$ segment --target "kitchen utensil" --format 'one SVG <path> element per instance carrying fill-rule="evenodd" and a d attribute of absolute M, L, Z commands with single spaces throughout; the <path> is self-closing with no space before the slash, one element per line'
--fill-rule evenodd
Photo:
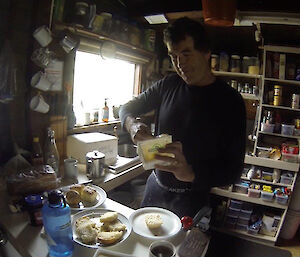
<path fill-rule="evenodd" d="M 39 89 L 43 91 L 47 91 L 51 88 L 52 84 L 52 82 L 48 80 L 47 76 L 44 72 L 40 71 L 36 73 L 35 73 L 31 80 L 31 86 L 35 88 Z"/>
<path fill-rule="evenodd" d="M 107 212 L 111 212 L 115 210 L 112 210 L 101 208 L 94 208 L 90 210 L 86 210 L 76 213 L 73 217 L 71 223 L 71 224 L 73 231 L 73 240 L 80 245 L 92 248 L 97 248 L 100 246 L 105 246 L 99 242 L 98 242 L 94 244 L 86 244 L 82 242 L 81 241 L 76 232 L 76 228 L 75 224 L 78 219 L 82 217 L 87 217 L 97 224 L 96 225 L 100 226 L 101 224 L 99 217 L 101 216 Z M 118 220 L 125 225 L 126 225 L 126 229 L 121 239 L 114 244 L 113 245 L 120 243 L 127 239 L 131 233 L 132 229 L 132 227 L 129 221 L 125 216 L 118 212 Z"/>
<path fill-rule="evenodd" d="M 88 177 L 93 178 L 100 178 L 104 176 L 105 174 L 105 166 L 106 168 L 105 161 L 105 154 L 102 153 L 96 150 L 92 151 L 94 152 L 88 152 L 86 155 L 86 172 Z"/>
<path fill-rule="evenodd" d="M 50 108 L 48 104 L 47 104 L 42 96 L 43 95 L 38 94 L 31 99 L 30 104 L 30 108 L 34 111 L 42 113 L 46 113 L 48 112 Z"/>
<path fill-rule="evenodd" d="M 31 56 L 31 60 L 38 66 L 42 68 L 46 68 L 54 59 L 54 53 L 50 51 L 46 48 L 38 48 L 36 49 L 35 49 Z"/>

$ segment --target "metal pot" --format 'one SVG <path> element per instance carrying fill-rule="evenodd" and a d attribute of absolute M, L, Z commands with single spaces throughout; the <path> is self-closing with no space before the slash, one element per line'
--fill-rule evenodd
<path fill-rule="evenodd" d="M 88 177 L 93 178 L 100 178 L 104 176 L 105 174 L 105 166 L 106 168 L 105 161 L 105 154 L 102 153 L 96 150 L 92 151 L 94 152 L 88 152 L 86 155 L 86 172 Z"/>

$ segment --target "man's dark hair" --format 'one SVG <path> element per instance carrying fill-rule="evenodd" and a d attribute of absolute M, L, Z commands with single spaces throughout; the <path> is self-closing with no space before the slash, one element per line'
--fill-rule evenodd
<path fill-rule="evenodd" d="M 187 17 L 183 17 L 178 19 L 168 26 L 164 31 L 164 43 L 167 44 L 167 43 L 176 44 L 183 40 L 188 36 L 192 37 L 194 41 L 194 45 L 195 49 L 200 50 L 198 51 L 208 52 L 210 48 L 209 45 L 209 40 L 204 28 L 202 24 L 201 23 Z"/>

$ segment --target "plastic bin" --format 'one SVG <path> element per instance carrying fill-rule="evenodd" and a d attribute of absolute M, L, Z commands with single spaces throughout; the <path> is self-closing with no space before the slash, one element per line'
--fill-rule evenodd
<path fill-rule="evenodd" d="M 253 189 L 249 188 L 248 191 L 248 195 L 249 197 L 258 198 L 260 197 L 260 194 L 261 190 L 255 189 Z"/>
<path fill-rule="evenodd" d="M 241 193 L 243 194 L 247 194 L 248 192 L 248 187 L 240 184 L 235 184 L 233 190 L 235 192 Z"/>
<path fill-rule="evenodd" d="M 238 224 L 247 225 L 248 227 L 250 218 L 249 219 L 247 218 L 239 217 L 237 221 Z"/>
<path fill-rule="evenodd" d="M 236 223 L 231 223 L 227 221 L 224 222 L 224 227 L 228 229 L 235 229 Z"/>
<path fill-rule="evenodd" d="M 240 210 L 242 208 L 243 202 L 241 201 L 231 199 L 230 201 L 230 205 L 228 205 L 232 208 Z"/>
<path fill-rule="evenodd" d="M 229 207 L 227 211 L 227 215 L 232 216 L 239 216 L 240 210 L 241 209 L 237 209 L 230 207 Z"/>
<path fill-rule="evenodd" d="M 247 211 L 249 210 L 241 210 L 239 217 L 239 218 L 248 219 L 249 220 L 251 216 L 252 212 L 252 210 Z"/>
<path fill-rule="evenodd" d="M 254 228 L 248 227 L 248 233 L 254 235 L 258 234 L 259 230 L 259 228 Z"/>
<path fill-rule="evenodd" d="M 281 124 L 281 134 L 284 135 L 293 135 L 294 131 L 295 125 Z"/>
<path fill-rule="evenodd" d="M 227 215 L 225 218 L 225 222 L 230 223 L 237 223 L 238 217 L 239 216 L 231 216 Z"/>
<path fill-rule="evenodd" d="M 286 175 L 281 175 L 280 183 L 288 185 L 291 185 L 293 181 L 293 177 L 290 177 Z"/>
<path fill-rule="evenodd" d="M 261 191 L 261 196 L 262 200 L 267 201 L 273 202 L 272 201 L 274 200 L 273 196 L 274 198 L 274 193 L 272 193 L 265 191 Z"/>
<path fill-rule="evenodd" d="M 253 204 L 251 203 L 245 202 L 244 201 L 241 209 L 243 210 L 250 211 L 252 212 L 253 210 Z"/>
<path fill-rule="evenodd" d="M 287 204 L 288 200 L 289 197 L 286 195 L 276 195 L 276 202 L 280 204 L 285 205 Z"/>
<path fill-rule="evenodd" d="M 248 230 L 248 225 L 238 224 L 236 224 L 236 228 L 237 230 L 246 231 Z"/>
<path fill-rule="evenodd" d="M 295 128 L 294 131 L 294 135 L 296 136 L 300 136 L 300 129 Z"/>
<path fill-rule="evenodd" d="M 272 172 L 262 171 L 262 179 L 266 181 L 273 181 L 273 173 Z"/>
<path fill-rule="evenodd" d="M 292 154 L 282 153 L 282 157 L 281 160 L 284 161 L 294 163 L 298 163 L 298 154 Z"/>
<path fill-rule="evenodd" d="M 273 133 L 275 125 L 276 124 L 273 124 L 261 123 L 261 131 L 266 132 Z"/>

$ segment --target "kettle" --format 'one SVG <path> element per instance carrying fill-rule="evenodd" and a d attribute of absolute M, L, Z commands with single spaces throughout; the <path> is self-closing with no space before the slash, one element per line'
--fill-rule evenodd
<path fill-rule="evenodd" d="M 96 6 L 95 4 L 91 4 L 87 1 L 81 0 L 83 1 L 76 1 L 73 8 L 73 22 L 78 25 L 82 26 L 86 28 L 92 28 L 92 25 L 96 16 Z"/>
<path fill-rule="evenodd" d="M 104 176 L 105 174 L 105 169 L 107 166 L 105 163 L 105 154 L 102 153 L 96 150 L 89 152 L 86 155 L 86 172 L 88 177 L 91 178 L 100 178 Z"/>

